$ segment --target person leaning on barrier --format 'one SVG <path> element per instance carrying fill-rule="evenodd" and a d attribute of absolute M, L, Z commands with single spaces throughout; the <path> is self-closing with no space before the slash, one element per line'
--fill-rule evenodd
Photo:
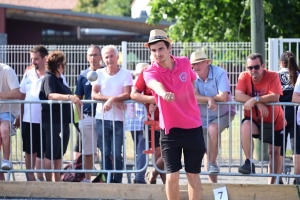
<path fill-rule="evenodd" d="M 166 168 L 167 173 L 166 178 L 166 192 L 168 200 L 179 200 L 179 172 L 182 167 L 181 159 L 183 151 L 184 157 L 185 169 L 188 180 L 188 187 L 189 199 L 201 199 L 201 182 L 199 174 L 201 171 L 201 165 L 204 154 L 206 150 L 202 130 L 200 112 L 194 93 L 193 81 L 197 78 L 191 67 L 189 60 L 185 57 L 176 57 L 170 54 L 172 47 L 171 45 L 172 41 L 164 31 L 156 29 L 150 32 L 149 41 L 143 45 L 149 49 L 155 60 L 153 64 L 144 71 L 144 78 L 148 87 L 153 90 L 156 102 L 160 112 L 160 121 L 161 135 L 160 139 L 162 151 L 162 155 Z"/>
<path fill-rule="evenodd" d="M 97 70 L 98 79 L 92 84 L 92 99 L 95 100 L 106 101 L 103 103 L 97 103 L 96 114 L 96 119 L 98 138 L 98 146 L 101 152 L 101 166 L 103 170 L 112 170 L 114 165 L 116 170 L 123 170 L 123 159 L 122 155 L 123 137 L 124 133 L 123 128 L 124 112 L 125 106 L 123 101 L 130 99 L 130 93 L 132 85 L 132 75 L 128 70 L 118 67 L 118 51 L 116 47 L 112 45 L 109 45 L 102 48 L 102 57 L 106 67 L 102 69 Z M 122 173 L 114 173 L 111 178 L 111 182 L 116 183 L 122 183 Z"/>
<path fill-rule="evenodd" d="M 135 169 L 139 170 L 143 168 L 146 164 L 146 155 L 142 153 L 145 149 L 144 127 L 145 116 L 146 114 L 142 105 L 137 103 L 129 103 L 125 106 L 127 106 L 126 111 L 126 131 L 130 131 L 132 136 L 133 142 L 135 145 L 134 149 L 135 151 L 135 156 L 136 164 Z M 145 170 L 135 173 L 135 178 L 132 183 L 139 184 L 146 184 L 145 178 L 146 168 Z M 138 63 L 134 72 L 133 71 L 134 78 L 135 76 L 134 82 L 136 82 L 137 77 L 139 77 L 141 72 L 143 68 L 144 68 L 150 65 L 147 63 Z M 133 88 L 132 91 L 134 90 Z"/>
<path fill-rule="evenodd" d="M 57 103 L 53 103 L 51 106 L 47 103 L 42 103 L 41 108 L 42 127 L 45 132 L 46 138 L 46 149 L 44 161 L 44 169 L 52 169 L 52 165 L 57 170 L 61 169 L 62 165 L 62 157 L 65 153 L 68 145 L 70 133 L 69 127 L 69 123 L 71 123 L 71 116 L 73 111 L 72 109 L 72 105 L 65 103 L 61 105 Z M 70 88 L 65 85 L 61 76 L 63 73 L 66 66 L 65 55 L 60 51 L 54 51 L 47 57 L 46 64 L 46 68 L 47 70 L 42 81 L 39 96 L 40 100 L 61 100 L 70 101 L 75 104 L 76 104 L 77 108 L 83 104 L 80 99 L 72 94 Z M 52 181 L 52 174 L 48 172 L 45 173 L 46 181 Z M 54 179 L 57 183 L 60 181 L 60 173 L 54 173 Z"/>
<path fill-rule="evenodd" d="M 280 102 L 291 102 L 293 97 L 294 89 L 300 70 L 296 62 L 295 57 L 292 52 L 286 51 L 281 55 L 280 60 L 280 65 L 281 69 L 277 72 L 279 76 L 282 85 L 283 95 L 279 97 Z M 290 142 L 292 150 L 293 155 L 294 167 L 295 174 L 300 174 L 300 142 L 299 127 L 296 123 L 294 106 L 282 106 L 285 113 L 285 117 L 287 124 L 285 127 L 285 149 L 281 147 L 281 151 L 285 151 L 286 151 L 288 136 L 290 133 Z M 293 183 L 295 184 L 299 184 L 299 179 L 295 179 Z M 297 142 L 295 147 L 294 142 Z M 296 141 L 293 140 L 296 139 Z M 284 162 L 284 157 L 283 160 Z M 282 180 L 281 181 L 283 184 Z"/>
<path fill-rule="evenodd" d="M 151 115 L 154 114 L 154 119 L 155 121 L 159 121 L 159 111 L 156 104 L 155 99 L 150 88 L 147 87 L 143 76 L 144 72 L 147 68 L 143 68 L 145 69 L 142 69 L 133 87 L 132 86 L 131 97 L 132 99 L 141 103 L 145 103 L 148 113 L 148 118 L 149 120 L 153 120 Z M 161 156 L 160 139 L 160 134 L 159 130 L 155 130 L 154 135 L 154 140 L 153 138 L 154 143 L 155 151 L 154 155 L 155 163 L 158 168 L 162 170 L 164 169 L 164 164 L 163 160 Z M 152 184 L 156 184 L 156 179 L 158 175 L 160 175 L 162 182 L 165 184 L 166 175 L 163 173 L 159 173 L 154 167 L 153 170 L 146 173 L 146 177 L 147 183 Z M 149 147 L 151 147 L 151 140 L 152 142 L 150 131 L 151 131 L 149 128 Z M 151 61 L 152 64 L 154 61 L 153 57 L 154 56 L 150 55 Z"/>
<path fill-rule="evenodd" d="M 11 143 L 10 134 L 15 118 L 19 116 L 20 112 L 19 105 L 17 104 L 11 104 L 1 103 L 0 106 L 0 150 L 2 145 L 3 152 L 1 168 L 3 170 L 8 170 L 12 169 L 12 162 L 9 160 L 11 147 L 10 146 Z M 9 66 L 3 63 L 0 63 L 0 100 L 16 100 L 20 98 L 19 83 L 18 78 L 14 70 Z M 4 175 L 0 172 L 0 180 L 4 180 Z"/>
<path fill-rule="evenodd" d="M 208 107 L 206 104 L 200 104 L 199 106 L 201 111 L 202 125 L 204 138 L 207 143 L 207 132 L 209 136 L 208 139 L 209 145 L 206 144 L 207 151 L 205 158 L 205 166 L 206 170 L 210 173 L 218 173 L 219 171 L 216 161 L 218 154 L 218 146 L 219 134 L 229 127 L 229 125 L 234 118 L 236 112 L 234 106 L 222 105 L 217 106 L 216 102 L 224 102 L 231 101 L 232 99 L 230 88 L 230 85 L 226 71 L 218 66 L 214 66 L 210 64 L 212 60 L 207 58 L 206 54 L 201 50 L 192 53 L 190 59 L 193 69 L 197 76 L 195 83 L 195 94 L 196 98 L 199 103 L 208 103 Z M 213 176 L 209 175 L 210 182 L 217 183 L 217 176 Z"/>
<path fill-rule="evenodd" d="M 284 102 L 289 102 L 291 101 L 295 103 L 300 103 L 300 75 L 299 77 L 300 70 L 298 64 L 297 66 L 296 58 L 292 52 L 286 51 L 281 55 L 280 60 L 280 65 L 282 69 L 279 72 L 281 80 L 283 91 L 283 96 L 279 99 Z M 285 127 L 286 141 L 286 147 L 287 145 L 287 136 L 290 132 L 290 141 L 293 155 L 294 169 L 294 173 L 298 175 L 300 174 L 300 128 L 299 129 L 300 121 L 300 111 L 297 107 L 297 119 L 294 118 L 294 106 L 286 106 L 285 111 L 285 117 L 287 121 L 287 126 Z M 292 184 L 300 184 L 299 178 L 295 178 Z M 296 130 L 294 130 L 294 123 L 297 122 L 296 126 Z"/>
<path fill-rule="evenodd" d="M 251 137 L 256 138 L 260 137 L 261 121 L 274 124 L 274 152 L 272 149 L 272 143 L 268 144 L 269 163 L 268 168 L 268 173 L 272 173 L 281 174 L 281 166 L 282 164 L 280 156 L 280 150 L 283 144 L 283 136 L 284 114 L 281 106 L 274 106 L 274 114 L 272 111 L 272 106 L 265 105 L 265 103 L 279 102 L 279 98 L 282 92 L 280 81 L 276 72 L 269 71 L 265 68 L 261 54 L 254 53 L 247 56 L 246 67 L 247 71 L 243 72 L 239 75 L 235 93 L 235 100 L 244 103 L 244 118 L 241 123 L 241 139 L 242 147 L 246 157 L 245 163 L 237 169 L 239 172 L 245 174 L 255 173 L 255 168 L 253 158 L 253 145 L 251 150 L 251 143 L 253 144 L 253 141 Z M 273 184 L 275 181 L 275 177 L 269 178 L 269 183 Z M 252 122 L 251 119 L 251 110 L 252 112 Z M 272 155 L 272 154 L 274 154 L 274 161 Z M 275 121 L 272 121 L 273 116 Z M 274 166 L 274 171 L 272 170 Z"/>
<path fill-rule="evenodd" d="M 82 108 L 83 112 L 82 118 L 79 122 L 80 136 L 82 139 L 82 153 L 84 156 L 84 163 L 85 169 L 93 169 L 93 155 L 97 153 L 97 139 L 98 137 L 96 129 L 96 122 L 94 117 L 96 113 L 96 105 L 98 104 L 85 103 Z M 101 58 L 101 51 L 100 47 L 95 45 L 91 45 L 87 51 L 87 59 L 90 65 L 86 70 L 82 71 L 78 78 L 75 94 L 80 99 L 91 100 L 92 88 L 91 82 L 87 78 L 87 74 L 91 71 L 95 71 L 98 69 L 102 68 L 100 64 Z M 91 182 L 91 173 L 85 173 L 85 179 L 80 182 Z"/>
<path fill-rule="evenodd" d="M 23 150 L 25 153 L 25 163 L 26 169 L 32 169 L 35 167 L 30 164 L 34 164 L 36 169 L 41 169 L 41 162 L 43 162 L 42 158 L 46 148 L 45 137 L 45 132 L 40 133 L 40 122 L 41 104 L 22 104 L 21 106 L 22 126 L 21 134 L 22 132 Z M 38 101 L 40 88 L 46 69 L 45 68 L 48 51 L 43 45 L 38 45 L 33 48 L 30 51 L 31 66 L 27 67 L 23 76 L 22 80 L 20 84 L 20 89 L 21 95 L 19 99 L 29 101 Z M 44 181 L 43 173 L 37 173 L 37 181 Z M 31 181 L 35 180 L 34 173 L 28 173 L 28 180 Z M 15 127 L 20 129 L 20 115 L 15 122 Z M 68 85 L 64 76 L 62 74 L 61 76 L 66 87 Z M 32 133 L 32 136 L 29 135 Z"/>

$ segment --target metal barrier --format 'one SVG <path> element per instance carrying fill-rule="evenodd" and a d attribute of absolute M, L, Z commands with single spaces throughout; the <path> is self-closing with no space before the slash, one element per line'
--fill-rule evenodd
<path fill-rule="evenodd" d="M 222 104 L 229 106 L 234 105 L 237 112 L 233 121 L 228 123 L 228 128 L 221 133 L 222 137 L 218 139 L 218 166 L 223 169 L 215 175 L 222 176 L 239 176 L 262 177 L 276 177 L 278 182 L 280 177 L 291 178 L 300 178 L 300 174 L 292 174 L 292 169 L 294 166 L 290 163 L 283 162 L 282 167 L 284 174 L 278 174 L 274 173 L 274 166 L 271 170 L 272 173 L 267 173 L 265 169 L 268 162 L 261 155 L 260 159 L 255 159 L 255 165 L 258 170 L 255 174 L 250 174 L 248 175 L 237 173 L 235 169 L 240 166 L 241 166 L 245 158 L 241 145 L 240 123 L 243 117 L 243 103 L 234 102 L 221 103 L 217 103 L 219 107 Z M 113 165 L 112 169 L 107 170 L 101 169 L 84 169 L 84 163 L 82 170 L 67 170 L 73 173 L 78 172 L 83 173 L 87 172 L 92 173 L 107 173 L 107 182 L 110 182 L 110 175 L 116 173 L 126 173 L 128 174 L 141 172 L 149 166 L 149 158 L 146 154 L 146 164 L 140 169 L 135 169 L 137 161 L 136 158 L 136 148 L 134 144 L 132 147 L 127 144 L 131 141 L 125 134 L 122 137 L 123 146 L 121 147 L 123 160 L 121 169 L 117 169 L 116 165 Z M 59 173 L 66 172 L 62 166 L 58 169 L 54 169 L 53 163 L 50 170 L 43 167 L 43 162 L 41 169 L 26 169 L 24 166 L 24 155 L 22 145 L 21 131 L 17 131 L 16 136 L 11 136 L 11 149 L 10 160 L 13 162 L 14 168 L 10 170 L 0 170 L 0 173 L 3 172 L 7 173 L 7 179 L 10 180 L 10 173 L 27 173 L 31 172 L 40 173 L 44 172 Z M 76 131 L 72 124 L 70 127 L 70 138 L 66 154 L 62 158 L 64 164 L 74 161 L 72 154 L 75 141 Z M 41 104 L 46 103 L 51 105 L 58 104 L 61 106 L 64 104 L 68 104 L 72 106 L 70 101 L 23 101 L 16 100 L 12 101 L 0 101 L 0 104 L 6 104 L 10 105 L 15 104 Z M 283 111 L 287 106 L 292 106 L 296 111 L 298 104 L 292 103 L 272 103 L 266 105 L 277 106 L 283 106 Z M 148 126 L 146 122 L 144 132 L 145 130 L 145 142 L 146 150 L 149 150 L 149 139 Z M 165 173 L 165 171 L 160 170 L 155 164 L 155 159 L 152 155 L 152 165 L 159 173 Z M 115 122 L 113 118 L 112 122 L 113 144 L 116 144 L 114 139 L 115 135 Z M 104 103 L 98 101 L 88 100 L 83 100 L 83 103 Z M 258 140 L 257 144 L 263 149 L 265 144 L 262 141 Z M 116 163 L 116 154 L 114 150 L 112 152 L 113 163 Z M 209 175 L 209 173 L 202 170 L 201 175 Z M 130 100 L 125 102 L 126 104 L 131 103 L 138 103 Z M 31 157 L 30 161 L 31 166 L 35 166 Z M 144 112 L 147 113 L 146 108 L 143 104 L 139 104 L 144 107 Z M 122 116 L 125 116 L 128 111 L 124 111 Z M 95 162 L 96 158 L 93 154 L 93 163 Z M 295 149 L 297 145 L 295 138 L 294 143 Z M 123 133 L 125 133 L 125 126 L 123 125 Z M 106 166 L 106 161 L 103 161 L 103 166 Z M 96 109 L 91 112 L 96 114 Z M 147 115 L 145 115 L 145 121 L 147 121 Z M 296 133 L 294 137 L 300 137 Z M 182 169 L 179 173 L 185 173 Z M 208 145 L 207 150 L 208 152 L 210 150 Z M 286 157 L 285 150 L 283 157 Z M 104 131 L 104 126 L 102 126 L 102 131 Z M 263 151 L 259 153 L 263 156 Z M 31 113 L 31 115 L 38 114 L 36 113 Z M 59 114 L 63 116 L 64 112 Z M 71 116 L 73 122 L 73 113 Z M 59 147 L 62 147 L 62 142 Z M 284 142 L 284 149 L 285 147 L 285 140 Z M 294 117 L 296 118 L 296 113 Z M 273 157 L 274 162 L 274 154 Z"/>

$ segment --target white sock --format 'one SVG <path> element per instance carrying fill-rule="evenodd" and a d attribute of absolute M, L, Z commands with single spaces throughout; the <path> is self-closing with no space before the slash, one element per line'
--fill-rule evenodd
<path fill-rule="evenodd" d="M 251 163 L 254 163 L 254 160 L 253 159 L 249 159 Z"/>

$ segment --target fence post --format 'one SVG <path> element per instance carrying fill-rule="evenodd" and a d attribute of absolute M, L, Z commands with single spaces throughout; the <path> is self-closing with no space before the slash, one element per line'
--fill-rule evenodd
<path fill-rule="evenodd" d="M 278 61 L 279 57 L 278 42 L 279 42 L 277 38 L 269 38 L 268 41 L 268 51 L 269 53 L 268 58 L 269 64 L 268 69 L 274 71 L 278 71 L 279 69 Z"/>
<path fill-rule="evenodd" d="M 127 69 L 127 41 L 122 41 L 121 46 L 122 44 L 122 67 L 123 69 Z"/>

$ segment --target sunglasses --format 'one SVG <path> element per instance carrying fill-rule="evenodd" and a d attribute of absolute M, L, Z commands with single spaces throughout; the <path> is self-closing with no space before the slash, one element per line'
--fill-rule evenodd
<path fill-rule="evenodd" d="M 256 69 L 254 70 L 259 70 L 260 69 L 260 65 L 257 65 L 253 66 L 248 66 L 247 69 L 251 71 L 251 70 Z"/>

